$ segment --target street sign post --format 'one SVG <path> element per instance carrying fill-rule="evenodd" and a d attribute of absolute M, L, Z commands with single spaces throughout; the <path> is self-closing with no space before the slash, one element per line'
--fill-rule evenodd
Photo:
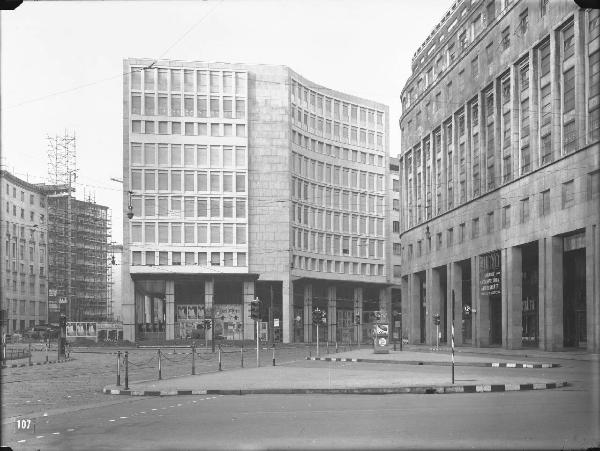
<path fill-rule="evenodd" d="M 453 289 L 452 292 L 452 307 L 451 314 L 452 312 L 451 331 L 451 335 L 452 357 L 452 384 L 454 384 L 455 376 L 454 378 L 455 373 L 454 364 L 455 364 L 454 359 L 454 322 L 455 300 L 455 293 Z"/>

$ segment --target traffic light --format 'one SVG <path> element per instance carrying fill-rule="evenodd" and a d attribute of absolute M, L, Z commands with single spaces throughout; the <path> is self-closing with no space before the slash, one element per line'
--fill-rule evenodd
<path fill-rule="evenodd" d="M 327 318 L 326 314 L 327 315 L 325 311 L 321 312 L 321 319 L 322 323 L 326 323 L 327 322 Z"/>
<path fill-rule="evenodd" d="M 434 314 L 433 317 L 434 325 L 440 325 L 440 315 L 438 314 Z"/>
<path fill-rule="evenodd" d="M 313 312 L 313 324 L 318 324 L 322 322 L 323 320 L 323 313 L 320 309 L 316 308 Z"/>
<path fill-rule="evenodd" d="M 259 320 L 260 318 L 260 302 L 258 299 L 254 299 L 256 300 L 251 301 L 251 315 L 250 315 L 253 320 Z"/>
<path fill-rule="evenodd" d="M 281 341 L 281 329 L 279 328 L 275 328 L 274 331 L 274 341 L 279 342 Z"/>
<path fill-rule="evenodd" d="M 203 327 L 207 330 L 211 329 L 211 320 L 209 319 L 205 319 L 203 323 Z"/>

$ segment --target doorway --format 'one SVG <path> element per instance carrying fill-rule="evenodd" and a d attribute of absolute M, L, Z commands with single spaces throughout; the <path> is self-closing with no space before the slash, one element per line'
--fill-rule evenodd
<path fill-rule="evenodd" d="M 585 248 L 581 248 L 564 252 L 563 261 L 563 334 L 565 347 L 585 347 L 587 341 L 586 318 L 586 292 L 585 263 L 586 257 Z"/>
<path fill-rule="evenodd" d="M 502 345 L 502 310 L 501 295 L 493 295 L 489 297 L 490 317 L 490 345 Z"/>

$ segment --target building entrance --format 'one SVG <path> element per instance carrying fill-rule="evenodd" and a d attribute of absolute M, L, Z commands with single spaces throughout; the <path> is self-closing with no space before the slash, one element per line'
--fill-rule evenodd
<path fill-rule="evenodd" d="M 489 297 L 490 326 L 490 345 L 502 345 L 502 312 L 501 295 L 493 295 Z"/>
<path fill-rule="evenodd" d="M 538 283 L 538 244 L 536 242 L 522 247 L 522 346 L 538 346 L 539 332 L 538 294 L 539 290 Z"/>
<path fill-rule="evenodd" d="M 585 263 L 586 257 L 585 248 L 581 248 L 573 250 L 568 250 L 567 240 L 565 237 L 565 250 L 563 258 L 563 325 L 564 347 L 585 347 L 587 342 L 586 327 L 586 292 Z"/>

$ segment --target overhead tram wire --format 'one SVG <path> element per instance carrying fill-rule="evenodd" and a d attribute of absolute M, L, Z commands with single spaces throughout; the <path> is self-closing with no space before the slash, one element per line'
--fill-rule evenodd
<path fill-rule="evenodd" d="M 49 98 L 66 94 L 83 89 L 87 88 L 119 78 L 127 76 L 133 72 L 151 68 L 161 59 L 174 47 L 180 42 L 215 10 L 224 0 L 219 0 L 214 6 L 195 23 L 180 37 L 163 52 L 158 59 L 153 61 L 149 66 L 142 68 L 135 68 L 128 72 L 123 73 L 80 85 L 67 89 L 55 92 L 39 97 L 31 99 L 4 108 L 1 110 L 10 110 L 28 104 L 44 100 Z"/>

